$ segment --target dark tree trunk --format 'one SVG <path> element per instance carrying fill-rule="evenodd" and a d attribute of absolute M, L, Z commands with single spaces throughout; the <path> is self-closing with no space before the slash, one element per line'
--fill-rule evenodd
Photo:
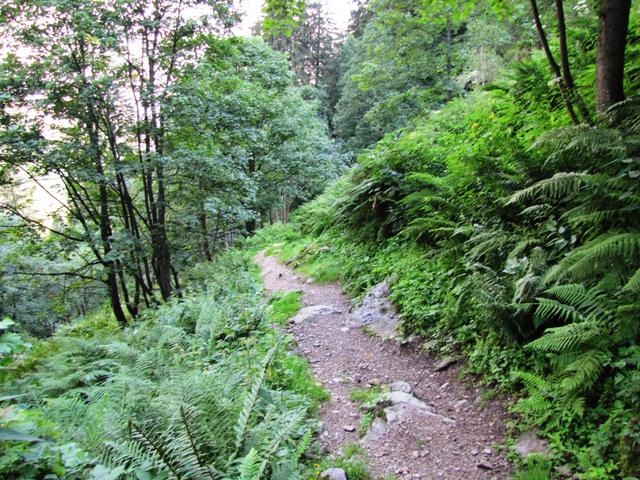
<path fill-rule="evenodd" d="M 598 112 L 603 112 L 610 106 L 625 99 L 623 84 L 624 74 L 624 59 L 626 42 L 631 4 L 631 0 L 600 0 L 598 6 L 599 25 L 597 58 L 596 63 L 596 108 Z"/>
<path fill-rule="evenodd" d="M 120 301 L 116 272 L 112 269 L 107 272 L 107 281 L 106 281 L 108 289 L 111 307 L 115 317 L 119 324 L 124 328 L 127 324 L 126 316 L 122 308 Z"/>
<path fill-rule="evenodd" d="M 583 99 L 574 83 L 573 77 L 571 73 L 566 33 L 566 25 L 563 4 L 563 0 L 555 0 L 556 8 L 556 14 L 558 26 L 558 31 L 560 50 L 560 57 L 563 79 L 569 97 L 572 102 L 575 102 L 584 122 L 588 124 L 592 124 L 590 114 Z"/>
<path fill-rule="evenodd" d="M 203 252 L 207 261 L 212 261 L 212 257 L 211 252 L 209 241 L 209 235 L 207 223 L 206 213 L 205 209 L 204 202 L 200 202 L 199 220 L 202 238 L 202 246 Z"/>
<path fill-rule="evenodd" d="M 574 110 L 564 82 L 561 73 L 560 68 L 551 51 L 540 17 L 538 6 L 536 0 L 530 0 L 533 19 L 538 35 L 540 43 L 545 53 L 548 63 L 558 85 L 564 103 L 568 113 L 574 125 L 578 125 L 580 122 Z"/>
<path fill-rule="evenodd" d="M 253 235 L 255 232 L 257 228 L 257 222 L 255 219 L 251 219 L 246 221 L 245 226 L 246 231 L 248 235 Z"/>
<path fill-rule="evenodd" d="M 452 29 L 451 21 L 451 17 L 450 13 L 447 13 L 446 36 L 447 41 L 446 60 L 446 64 L 447 80 L 451 82 L 452 62 L 452 38 L 451 27 Z"/>

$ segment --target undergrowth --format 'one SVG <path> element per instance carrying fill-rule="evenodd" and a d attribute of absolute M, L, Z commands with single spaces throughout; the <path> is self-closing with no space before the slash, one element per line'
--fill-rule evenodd
<path fill-rule="evenodd" d="M 270 317 L 273 322 L 281 325 L 285 324 L 287 320 L 294 316 L 300 309 L 302 306 L 301 301 L 302 292 L 298 291 L 294 291 L 286 293 L 278 292 L 273 294 L 270 303 L 271 308 Z"/>
<path fill-rule="evenodd" d="M 267 250 L 300 272 L 320 280 L 337 281 L 355 298 L 386 278 L 391 290 L 390 296 L 402 315 L 401 334 L 418 334 L 429 340 L 430 350 L 445 354 L 461 354 L 467 358 L 466 370 L 514 398 L 514 436 L 533 426 L 548 439 L 554 453 L 548 460 L 523 465 L 524 478 L 559 477 L 557 467 L 568 468 L 583 480 L 640 477 L 640 350 L 638 346 L 640 302 L 640 229 L 637 213 L 640 209 L 638 132 L 640 103 L 633 99 L 615 107 L 593 127 L 567 127 L 545 132 L 557 111 L 529 98 L 518 98 L 513 86 L 498 85 L 492 93 L 477 93 L 451 103 L 412 130 L 385 139 L 359 157 L 357 166 L 318 198 L 298 209 L 289 226 L 274 226 L 259 232 L 255 245 L 278 245 Z M 521 116 L 527 115 L 527 130 L 521 130 Z"/>
<path fill-rule="evenodd" d="M 313 475 L 317 454 L 311 438 L 318 427 L 314 414 L 317 404 L 328 395 L 312 378 L 307 362 L 289 351 L 291 338 L 271 328 L 272 321 L 282 321 L 299 307 L 299 294 L 288 295 L 275 302 L 270 315 L 261 301 L 261 289 L 249 253 L 232 252 L 191 271 L 184 297 L 146 312 L 144 320 L 122 331 L 106 312 L 100 312 L 60 329 L 53 337 L 30 347 L 20 336 L 10 333 L 10 322 L 4 322 L 2 340 L 2 356 L 5 394 L 0 412 L 1 476 L 7 479 L 74 478 L 115 479 L 173 478 L 300 479 Z"/>

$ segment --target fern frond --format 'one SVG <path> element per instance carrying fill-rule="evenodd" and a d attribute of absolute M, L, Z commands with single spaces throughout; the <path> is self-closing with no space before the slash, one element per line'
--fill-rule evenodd
<path fill-rule="evenodd" d="M 200 477 L 207 477 L 213 480 L 221 475 L 220 472 L 216 472 L 207 463 L 198 445 L 199 442 L 197 433 L 192 425 L 194 425 L 198 419 L 198 413 L 193 409 L 188 409 L 184 406 L 179 406 L 179 412 L 180 424 L 183 430 L 188 449 L 184 449 L 180 454 L 184 457 L 187 450 L 192 458 L 189 458 L 191 465 L 191 471 L 198 471 Z M 182 461 L 183 466 L 186 462 Z"/>
<path fill-rule="evenodd" d="M 606 111 L 606 115 L 611 119 L 613 124 L 621 125 L 632 133 L 640 133 L 640 101 L 636 96 L 613 105 Z"/>
<path fill-rule="evenodd" d="M 635 271 L 635 272 L 628 280 L 626 284 L 623 289 L 624 291 L 632 293 L 640 293 L 640 268 Z"/>
<path fill-rule="evenodd" d="M 263 460 L 255 449 L 253 447 L 242 459 L 239 464 L 238 469 L 239 475 L 238 480 L 259 480 L 261 475 Z"/>
<path fill-rule="evenodd" d="M 527 348 L 531 348 L 537 350 L 561 353 L 571 351 L 577 347 L 583 345 L 597 337 L 601 334 L 600 323 L 593 321 L 587 321 L 589 322 L 575 323 L 547 329 L 543 336 L 527 344 Z"/>
<path fill-rule="evenodd" d="M 579 227 L 580 228 L 590 227 L 592 228 L 599 227 L 615 218 L 620 216 L 621 212 L 619 209 L 600 210 L 590 211 L 584 211 L 586 205 L 580 205 L 580 206 L 567 212 L 562 217 L 566 218 L 570 225 L 575 228 Z"/>
<path fill-rule="evenodd" d="M 549 150 L 550 156 L 557 156 L 569 152 L 578 152 L 583 157 L 593 158 L 601 155 L 605 152 L 607 153 L 621 149 L 622 139 L 620 132 L 614 129 L 596 128 L 585 125 L 563 128 L 548 131 L 541 135 L 532 146 L 532 148 L 545 148 Z"/>
<path fill-rule="evenodd" d="M 236 454 L 239 452 L 244 442 L 250 416 L 254 409 L 261 386 L 262 387 L 266 374 L 268 366 L 275 355 L 278 346 L 274 346 L 267 354 L 264 358 L 255 381 L 243 401 L 243 407 L 238 418 L 236 426 L 233 428 L 236 434 L 235 443 L 235 448 Z"/>
<path fill-rule="evenodd" d="M 532 238 L 526 238 L 519 241 L 512 249 L 509 253 L 507 257 L 509 259 L 515 259 L 523 253 L 530 249 L 530 248 L 540 244 L 539 240 Z"/>
<path fill-rule="evenodd" d="M 613 262 L 636 257 L 640 251 L 640 233 L 634 232 L 612 233 L 604 234 L 574 250 L 548 271 L 544 278 L 544 283 L 549 283 L 565 277 L 573 278 L 577 280 L 594 277 Z"/>
<path fill-rule="evenodd" d="M 585 288 L 583 284 L 565 284 L 552 287 L 544 292 L 556 297 L 565 303 L 571 305 L 576 306 L 584 302 L 586 298 L 588 298 L 586 286 Z"/>
<path fill-rule="evenodd" d="M 172 473 L 174 477 L 180 479 L 181 475 L 162 440 L 162 435 L 159 435 L 157 429 L 144 427 L 135 423 L 130 420 L 129 425 L 132 438 L 148 451 L 153 453 L 155 458 L 160 459 L 161 464 Z"/>
<path fill-rule="evenodd" d="M 511 377 L 515 380 L 520 380 L 524 384 L 526 388 L 529 393 L 542 392 L 547 392 L 549 387 L 548 382 L 542 377 L 530 372 L 520 371 L 514 371 Z"/>
<path fill-rule="evenodd" d="M 585 172 L 558 172 L 550 178 L 542 180 L 526 188 L 514 193 L 507 201 L 505 205 L 520 203 L 526 200 L 540 196 L 557 200 L 569 198 L 579 192 L 588 174 Z"/>
<path fill-rule="evenodd" d="M 291 461 L 296 464 L 299 463 L 301 458 L 309 447 L 311 443 L 313 437 L 313 433 L 311 429 L 306 429 L 305 432 L 300 439 L 299 442 L 291 456 Z"/>
<path fill-rule="evenodd" d="M 597 349 L 591 349 L 581 354 L 571 363 L 564 368 L 562 374 L 566 377 L 560 382 L 560 387 L 567 392 L 585 391 L 593 385 L 599 377 L 603 369 L 605 364 L 609 361 L 610 357 L 608 353 Z"/>
<path fill-rule="evenodd" d="M 569 411 L 575 415 L 579 416 L 583 416 L 585 411 L 585 398 L 581 396 L 575 396 L 568 399 L 565 399 L 565 403 L 566 407 Z"/>
<path fill-rule="evenodd" d="M 551 318 L 556 318 L 561 320 L 565 323 L 583 321 L 584 319 L 580 312 L 575 307 L 560 302 L 556 300 L 545 298 L 538 298 L 538 307 L 534 315 L 535 326 L 538 327 L 544 324 Z"/>

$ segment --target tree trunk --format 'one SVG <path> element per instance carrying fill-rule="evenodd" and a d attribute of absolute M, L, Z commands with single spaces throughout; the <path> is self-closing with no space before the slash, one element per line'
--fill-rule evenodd
<path fill-rule="evenodd" d="M 447 80 L 451 82 L 452 62 L 452 40 L 451 27 L 452 29 L 451 20 L 451 15 L 448 11 L 447 15 L 446 32 L 447 45 L 446 56 L 446 64 Z"/>
<path fill-rule="evenodd" d="M 198 214 L 201 232 L 202 240 L 202 246 L 203 252 L 207 261 L 212 261 L 212 257 L 209 242 L 209 235 L 207 223 L 206 212 L 204 204 L 204 201 L 200 203 L 200 209 Z"/>
<path fill-rule="evenodd" d="M 598 6 L 599 25 L 597 58 L 596 63 L 596 108 L 598 112 L 603 112 L 612 105 L 625 99 L 623 84 L 624 74 L 624 57 L 631 4 L 631 0 L 600 0 Z"/>
<path fill-rule="evenodd" d="M 120 298 L 118 289 L 116 272 L 112 269 L 107 271 L 107 281 L 106 281 L 108 289 L 111 306 L 113 312 L 116 319 L 121 326 L 125 327 L 127 324 L 126 316 L 123 310 L 120 302 Z"/>
<path fill-rule="evenodd" d="M 568 113 L 574 125 L 578 125 L 580 123 L 574 110 L 563 80 L 561 74 L 560 68 L 551 51 L 540 17 L 538 6 L 536 0 L 530 0 L 531 9 L 534 22 L 538 35 L 540 43 L 545 53 L 548 63 L 557 83 L 564 103 Z"/>
<path fill-rule="evenodd" d="M 556 14 L 558 26 L 558 31 L 560 50 L 560 56 L 563 79 L 569 97 L 572 102 L 575 102 L 584 122 L 590 125 L 592 123 L 590 114 L 583 99 L 574 83 L 570 68 L 569 56 L 567 43 L 565 18 L 563 6 L 563 0 L 555 0 L 556 8 Z"/>

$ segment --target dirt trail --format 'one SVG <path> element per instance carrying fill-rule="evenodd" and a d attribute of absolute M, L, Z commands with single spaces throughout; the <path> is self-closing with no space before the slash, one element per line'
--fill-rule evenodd
<path fill-rule="evenodd" d="M 347 443 L 361 442 L 367 452 L 372 470 L 377 476 L 394 475 L 400 479 L 419 479 L 482 480 L 510 478 L 510 467 L 504 456 L 493 447 L 502 442 L 504 433 L 504 412 L 498 402 L 490 401 L 480 408 L 476 399 L 478 391 L 460 384 L 455 366 L 440 372 L 434 370 L 435 361 L 411 346 L 400 346 L 397 342 L 367 335 L 358 328 L 349 326 L 351 303 L 336 284 L 322 285 L 308 281 L 277 261 L 275 257 L 266 257 L 262 252 L 256 256 L 267 292 L 301 290 L 303 306 L 331 306 L 297 324 L 291 324 L 286 328 L 296 339 L 300 353 L 308 359 L 316 377 L 331 394 L 331 400 L 325 403 L 320 413 L 324 429 L 320 436 L 320 443 L 326 451 L 338 453 Z M 413 394 L 428 405 L 433 413 L 419 412 L 389 424 L 386 431 L 378 436 L 370 435 L 367 441 L 361 439 L 357 431 L 361 414 L 358 404 L 349 401 L 349 391 L 355 388 L 365 388 L 370 384 L 388 384 L 399 381 L 407 382 L 413 389 Z"/>

